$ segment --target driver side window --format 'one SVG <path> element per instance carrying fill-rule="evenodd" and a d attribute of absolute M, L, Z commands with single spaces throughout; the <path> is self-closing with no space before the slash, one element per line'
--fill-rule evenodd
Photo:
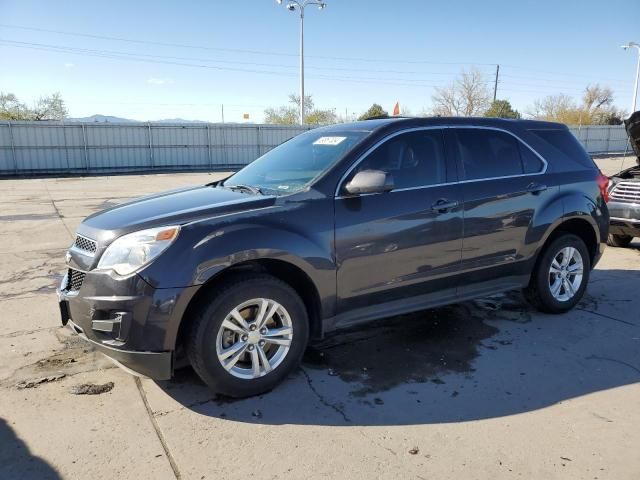
<path fill-rule="evenodd" d="M 443 134 L 441 129 L 430 129 L 400 134 L 388 140 L 378 147 L 365 158 L 352 173 L 351 178 L 361 170 L 378 170 L 388 173 L 393 177 L 394 185 L 394 190 L 399 189 L 427 186 L 446 182 L 446 164 Z"/>

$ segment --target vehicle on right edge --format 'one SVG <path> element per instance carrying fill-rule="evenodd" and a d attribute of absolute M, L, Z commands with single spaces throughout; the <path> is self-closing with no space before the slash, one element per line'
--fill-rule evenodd
<path fill-rule="evenodd" d="M 640 237 L 640 111 L 636 111 L 624 122 L 631 146 L 636 156 L 636 165 L 630 168 L 621 171 L 611 177 L 609 187 L 609 201 L 608 206 L 610 214 L 610 228 L 607 242 L 610 246 L 619 247 L 628 247 L 634 237 Z"/>

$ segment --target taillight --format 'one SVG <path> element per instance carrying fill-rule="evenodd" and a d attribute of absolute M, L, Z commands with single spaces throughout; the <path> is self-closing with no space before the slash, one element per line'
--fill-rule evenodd
<path fill-rule="evenodd" d="M 609 178 L 600 172 L 599 173 L 596 179 L 597 184 L 601 194 L 605 202 L 609 202 Z"/>

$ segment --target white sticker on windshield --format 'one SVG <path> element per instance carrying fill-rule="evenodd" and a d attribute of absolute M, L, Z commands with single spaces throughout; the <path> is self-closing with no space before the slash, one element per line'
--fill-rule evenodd
<path fill-rule="evenodd" d="M 348 137 L 338 136 L 324 136 L 326 137 L 321 137 L 317 139 L 317 140 L 312 143 L 315 145 L 322 145 L 335 146 L 339 144 L 347 138 Z"/>

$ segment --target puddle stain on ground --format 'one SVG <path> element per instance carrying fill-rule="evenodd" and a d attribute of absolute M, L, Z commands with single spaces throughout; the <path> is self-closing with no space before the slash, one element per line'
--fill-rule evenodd
<path fill-rule="evenodd" d="M 448 373 L 461 373 L 473 371 L 472 362 L 479 354 L 480 346 L 496 350 L 496 345 L 484 345 L 483 341 L 497 334 L 499 329 L 485 321 L 492 320 L 512 321 L 523 324 L 532 320 L 529 308 L 519 294 L 513 293 L 484 299 L 377 321 L 357 328 L 337 332 L 308 348 L 303 361 L 305 367 L 324 370 L 355 386 L 350 395 L 360 397 L 390 389 L 400 384 L 432 382 L 443 383 L 439 376 Z M 492 342 L 501 346 L 509 346 L 512 340 L 500 339 Z"/>
<path fill-rule="evenodd" d="M 327 376 L 336 376 L 349 384 L 351 396 L 367 401 L 363 397 L 388 390 L 402 384 L 421 383 L 446 384 L 440 377 L 449 373 L 462 373 L 469 379 L 475 371 L 472 364 L 482 349 L 508 348 L 514 339 L 497 337 L 499 329 L 493 322 L 507 321 L 523 324 L 531 321 L 531 309 L 518 292 L 493 296 L 474 302 L 469 302 L 376 321 L 356 328 L 338 331 L 307 348 L 303 361 L 303 373 L 308 369 L 326 372 Z M 157 383 L 185 408 L 193 409 L 213 404 L 219 407 L 245 401 L 212 394 L 191 368 L 177 370 L 173 380 Z M 172 411 L 153 412 L 157 416 L 162 416 Z M 372 404 L 383 405 L 374 398 Z"/>

